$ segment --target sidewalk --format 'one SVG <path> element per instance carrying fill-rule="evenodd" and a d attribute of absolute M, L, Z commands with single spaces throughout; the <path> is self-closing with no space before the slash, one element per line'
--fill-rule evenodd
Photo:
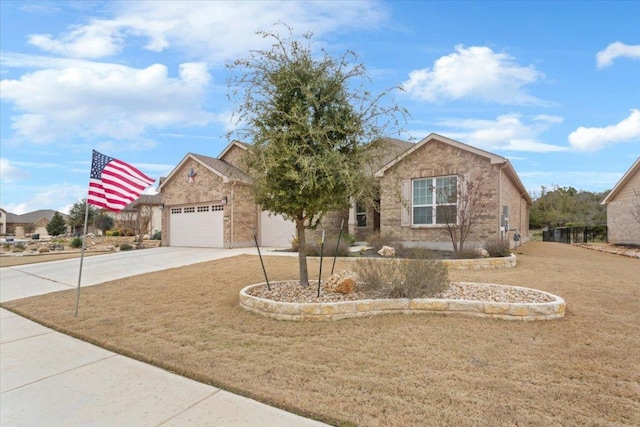
<path fill-rule="evenodd" d="M 321 426 L 325 425 L 177 375 L 103 349 L 57 332 L 21 317 L 7 310 L 0 309 L 0 426 L 162 426 L 283 426 Z M 211 254 L 208 258 L 217 259 L 239 254 L 237 250 L 223 251 Z M 68 285 L 65 278 L 53 283 L 52 291 Z M 37 288 L 40 294 L 52 279 L 40 276 L 43 283 Z M 16 283 L 3 283 L 1 287 L 10 286 L 12 299 L 16 296 Z M 200 256 L 182 258 L 203 261 Z M 55 269 L 69 268 L 73 263 L 59 266 Z M 3 278 L 16 278 L 3 271 Z"/>

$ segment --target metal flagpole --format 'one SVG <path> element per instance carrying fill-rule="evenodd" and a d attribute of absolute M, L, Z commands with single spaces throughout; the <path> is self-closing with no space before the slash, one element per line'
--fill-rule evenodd
<path fill-rule="evenodd" d="M 323 228 L 322 233 L 322 237 L 320 255 L 320 261 L 319 274 L 318 283 L 317 296 L 319 299 L 320 295 L 321 279 L 322 273 L 323 253 L 324 244 L 325 240 L 325 231 Z"/>
<path fill-rule="evenodd" d="M 80 263 L 78 280 L 76 296 L 75 311 L 75 317 L 77 317 L 78 313 L 79 300 L 83 263 L 85 248 L 85 239 L 87 232 L 87 227 L 89 208 L 89 203 L 88 198 L 85 200 L 86 208 L 85 213 L 83 234 L 82 239 L 82 243 Z"/>

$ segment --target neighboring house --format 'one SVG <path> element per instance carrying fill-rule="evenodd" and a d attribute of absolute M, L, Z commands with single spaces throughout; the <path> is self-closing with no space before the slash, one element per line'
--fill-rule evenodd
<path fill-rule="evenodd" d="M 5 234 L 6 236 L 6 223 L 7 213 L 4 209 L 0 208 L 0 235 L 4 236 Z"/>
<path fill-rule="evenodd" d="M 622 244 L 631 244 L 640 245 L 640 159 L 639 157 L 627 172 L 626 172 L 602 202 L 607 207 L 607 219 L 608 241 L 611 243 Z"/>
<path fill-rule="evenodd" d="M 421 195 L 419 189 L 432 191 L 444 181 L 456 187 L 458 176 L 472 178 L 482 175 L 487 187 L 489 209 L 480 224 L 472 232 L 467 241 L 470 246 L 480 246 L 490 239 L 507 238 L 513 244 L 513 235 L 519 233 L 522 244 L 529 240 L 529 208 L 532 201 L 509 161 L 505 158 L 432 133 L 417 144 L 390 138 L 386 139 L 386 153 L 372 173 L 380 182 L 380 197 L 375 202 L 376 209 L 354 201 L 348 210 L 327 213 L 318 229 L 309 233 L 308 241 L 317 238 L 321 229 L 336 235 L 343 221 L 347 231 L 359 240 L 365 240 L 375 232 L 392 233 L 408 246 L 421 246 L 439 249 L 451 249 L 452 245 L 446 230 L 438 221 L 437 206 Z M 165 207 L 162 213 L 163 245 L 179 246 L 230 247 L 251 246 L 254 242 L 254 233 L 261 246 L 289 246 L 296 233 L 294 223 L 260 209 L 253 200 L 250 177 L 241 170 L 240 158 L 246 153 L 247 145 L 233 140 L 217 158 L 188 153 L 170 174 L 162 180 L 159 187 Z M 450 200 L 449 210 L 457 203 Z"/>
<path fill-rule="evenodd" d="M 162 195 L 160 193 L 153 195 L 148 195 L 144 194 L 117 213 L 109 212 L 114 217 L 114 229 L 123 230 L 127 234 L 134 234 L 138 228 L 143 228 L 142 232 L 143 236 L 150 238 L 156 233 L 162 231 L 162 211 L 164 207 L 162 200 Z"/>
<path fill-rule="evenodd" d="M 39 234 L 41 238 L 49 236 L 46 227 L 50 222 L 56 212 L 55 210 L 39 210 L 19 215 L 10 213 L 6 213 L 5 234 L 20 238 L 30 237 L 34 234 Z M 68 220 L 68 215 L 60 213 L 64 220 Z M 71 228 L 68 227 L 68 233 Z"/>
<path fill-rule="evenodd" d="M 513 235 L 518 232 L 521 244 L 529 241 L 529 211 L 532 201 L 510 162 L 505 158 L 442 136 L 432 133 L 374 173 L 380 183 L 380 230 L 394 235 L 407 246 L 417 246 L 435 249 L 452 249 L 452 243 L 444 223 L 442 212 L 455 212 L 457 208 L 456 189 L 460 180 L 471 181 L 481 178 L 488 196 L 486 213 L 470 233 L 465 247 L 479 247 L 491 239 L 506 238 L 514 246 Z M 438 191 L 453 187 L 453 198 L 444 203 L 438 203 Z"/>

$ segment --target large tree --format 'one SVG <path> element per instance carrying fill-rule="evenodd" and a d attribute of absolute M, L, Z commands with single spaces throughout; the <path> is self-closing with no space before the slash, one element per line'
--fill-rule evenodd
<path fill-rule="evenodd" d="M 73 204 L 69 212 L 69 216 L 67 221 L 68 225 L 72 227 L 75 233 L 82 232 L 83 230 L 84 222 L 87 206 L 86 198 L 81 200 Z M 89 209 L 87 221 L 87 224 L 93 224 L 94 219 L 100 209 L 90 204 L 89 205 Z"/>
<path fill-rule="evenodd" d="M 56 236 L 64 234 L 67 230 L 65 221 L 59 212 L 55 212 L 51 220 L 46 227 L 47 233 L 51 236 Z"/>
<path fill-rule="evenodd" d="M 262 37 L 274 40 L 271 49 L 252 51 L 248 57 L 237 60 L 227 65 L 233 71 L 229 83 L 231 95 L 237 98 L 236 115 L 239 126 L 234 133 L 251 143 L 244 158 L 247 169 L 254 181 L 253 186 L 256 200 L 264 209 L 283 216 L 295 222 L 299 247 L 300 284 L 308 284 L 305 229 L 315 229 L 327 212 L 348 208 L 351 197 L 362 199 L 365 192 L 372 191 L 373 181 L 369 164 L 378 154 L 377 147 L 382 137 L 398 131 L 398 119 L 404 119 L 406 111 L 392 102 L 385 103 L 395 87 L 373 95 L 363 87 L 368 78 L 364 65 L 358 63 L 356 54 L 348 51 L 336 59 L 323 50 L 317 56 L 312 53 L 312 34 L 308 33 L 299 39 L 294 38 L 292 30 L 288 27 L 288 38 L 269 32 L 258 32 Z"/>

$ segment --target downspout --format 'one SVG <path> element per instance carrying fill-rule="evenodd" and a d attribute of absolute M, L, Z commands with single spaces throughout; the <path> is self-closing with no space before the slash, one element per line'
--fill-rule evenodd
<path fill-rule="evenodd" d="M 498 180 L 498 202 L 499 200 L 498 207 L 498 228 L 499 232 L 502 225 L 502 191 L 501 186 L 503 169 L 508 165 L 505 161 L 499 169 Z M 508 230 L 504 230 L 500 235 L 501 241 L 506 237 Z"/>
<path fill-rule="evenodd" d="M 230 243 L 229 248 L 231 249 L 233 248 L 234 238 L 234 188 L 236 183 L 235 179 L 232 184 L 230 198 L 231 198 L 230 215 Z"/>

